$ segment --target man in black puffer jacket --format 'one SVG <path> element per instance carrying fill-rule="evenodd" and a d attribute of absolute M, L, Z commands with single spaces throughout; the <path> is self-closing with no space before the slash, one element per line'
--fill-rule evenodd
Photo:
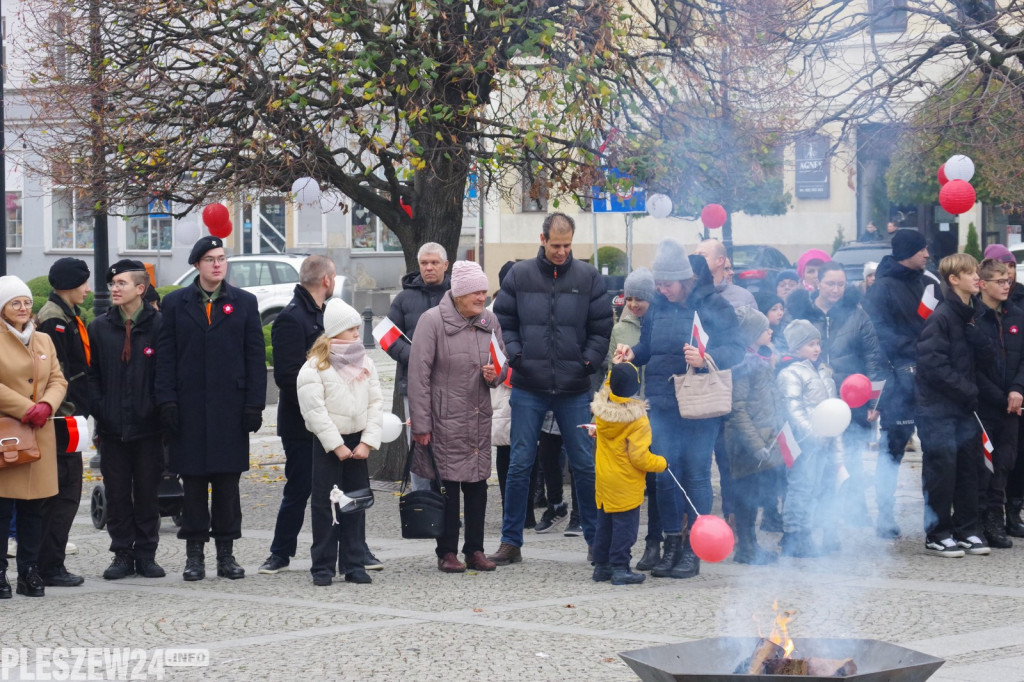
<path fill-rule="evenodd" d="M 520 561 L 530 477 L 535 458 L 540 430 L 546 411 L 553 411 L 564 441 L 575 486 L 583 530 L 588 546 L 593 542 L 596 519 L 593 446 L 589 436 L 579 426 L 590 421 L 591 374 L 599 370 L 608 350 L 614 317 L 603 279 L 592 265 L 572 259 L 571 248 L 575 226 L 571 217 L 557 212 L 545 218 L 538 257 L 517 263 L 506 276 L 493 308 L 501 327 L 512 373 L 510 466 L 507 477 L 501 543 L 497 552 L 488 558 L 501 565 Z"/>

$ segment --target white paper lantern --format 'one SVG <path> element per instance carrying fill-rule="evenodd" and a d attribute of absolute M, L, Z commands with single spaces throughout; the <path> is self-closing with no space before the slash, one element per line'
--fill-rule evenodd
<path fill-rule="evenodd" d="M 390 412 L 383 414 L 382 439 L 382 443 L 389 443 L 398 439 L 402 432 L 404 425 L 398 416 Z"/>
<path fill-rule="evenodd" d="M 660 219 L 666 218 L 671 214 L 673 206 L 671 198 L 664 194 L 656 193 L 648 196 L 646 200 L 646 211 L 652 217 Z"/>
<path fill-rule="evenodd" d="M 839 436 L 846 430 L 850 423 L 852 415 L 850 407 L 842 400 L 838 398 L 831 398 L 823 401 L 815 407 L 811 415 L 811 426 L 814 433 L 818 436 L 828 438 Z"/>
<path fill-rule="evenodd" d="M 957 179 L 969 182 L 973 176 L 975 171 L 975 167 L 973 161 L 966 155 L 957 154 L 950 157 L 946 162 L 944 166 L 944 172 L 947 179 L 952 180 Z"/>
<path fill-rule="evenodd" d="M 318 208 L 321 194 L 319 185 L 316 180 L 310 177 L 302 177 L 293 182 L 291 189 L 295 201 L 300 207 L 316 205 Z"/>

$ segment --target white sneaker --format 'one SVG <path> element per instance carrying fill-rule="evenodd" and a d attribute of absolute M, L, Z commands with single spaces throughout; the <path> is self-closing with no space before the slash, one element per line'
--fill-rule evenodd
<path fill-rule="evenodd" d="M 925 551 L 930 555 L 949 558 L 959 558 L 964 557 L 965 553 L 958 543 L 951 538 L 944 538 L 940 541 L 926 540 Z"/>
<path fill-rule="evenodd" d="M 9 538 L 8 541 L 7 557 L 12 558 L 16 557 L 18 544 L 16 538 Z"/>
<path fill-rule="evenodd" d="M 67 555 L 74 555 L 79 553 L 78 546 L 73 543 L 69 542 L 66 544 L 65 553 Z"/>

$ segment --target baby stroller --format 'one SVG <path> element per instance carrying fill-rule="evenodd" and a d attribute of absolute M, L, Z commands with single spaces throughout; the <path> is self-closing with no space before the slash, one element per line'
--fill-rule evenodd
<path fill-rule="evenodd" d="M 159 507 L 161 517 L 170 517 L 176 527 L 180 527 L 182 522 L 183 489 L 179 478 L 165 469 L 159 482 L 157 491 Z M 103 484 L 97 484 L 92 491 L 90 503 L 90 514 L 93 525 L 97 529 L 103 529 L 108 521 L 105 489 Z"/>

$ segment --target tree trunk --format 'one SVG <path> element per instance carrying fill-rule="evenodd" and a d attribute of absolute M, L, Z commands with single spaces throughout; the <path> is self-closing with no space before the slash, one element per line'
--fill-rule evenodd
<path fill-rule="evenodd" d="M 402 434 L 394 442 L 382 444 L 379 450 L 371 452 L 368 462 L 371 479 L 386 481 L 398 481 L 403 477 L 409 446 L 407 435 L 407 429 L 403 429 Z M 404 400 L 396 384 L 393 394 L 392 412 L 398 416 L 403 422 L 407 419 L 404 408 Z"/>

